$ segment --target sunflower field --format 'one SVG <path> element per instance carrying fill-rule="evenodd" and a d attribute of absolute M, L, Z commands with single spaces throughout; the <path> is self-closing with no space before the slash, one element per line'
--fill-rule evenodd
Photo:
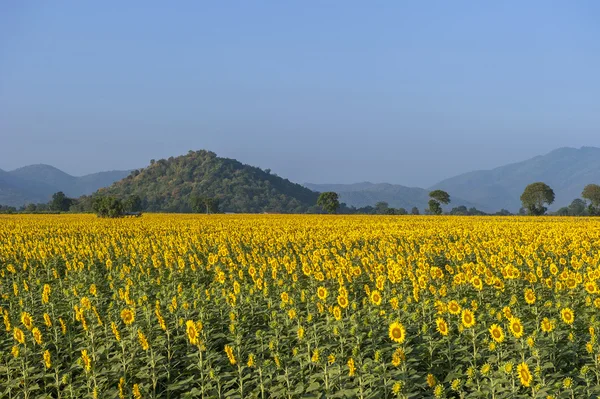
<path fill-rule="evenodd" d="M 186 215 L 146 214 L 142 218 L 107 220 L 90 215 L 35 215 L 0 216 L 0 397 L 6 398 L 417 398 L 427 397 L 446 398 L 587 398 L 600 396 L 600 291 L 600 221 L 590 218 L 265 215 Z"/>

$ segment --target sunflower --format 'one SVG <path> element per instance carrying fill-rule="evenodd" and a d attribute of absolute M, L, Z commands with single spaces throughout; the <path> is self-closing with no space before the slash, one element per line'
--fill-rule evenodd
<path fill-rule="evenodd" d="M 46 313 L 45 312 L 43 316 L 45 324 L 47 327 L 51 327 L 52 326 L 52 322 L 50 316 Z"/>
<path fill-rule="evenodd" d="M 135 319 L 135 314 L 130 308 L 126 308 L 121 311 L 121 317 L 123 321 L 126 325 L 129 325 L 133 323 Z"/>
<path fill-rule="evenodd" d="M 546 333 L 551 332 L 554 328 L 554 322 L 549 319 L 546 317 L 542 320 L 541 325 L 541 327 L 542 331 Z"/>
<path fill-rule="evenodd" d="M 497 324 L 492 324 L 490 328 L 489 329 L 491 336 L 494 341 L 499 343 L 503 342 L 505 336 L 503 331 L 501 327 Z"/>
<path fill-rule="evenodd" d="M 85 349 L 81 351 L 81 358 L 84 365 L 84 368 L 86 372 L 89 372 L 91 369 L 91 359 L 89 358 L 87 350 L 86 351 Z"/>
<path fill-rule="evenodd" d="M 472 311 L 468 309 L 463 309 L 462 312 L 461 316 L 462 324 L 463 324 L 465 328 L 470 328 L 474 326 L 475 324 L 475 319 L 474 315 Z"/>
<path fill-rule="evenodd" d="M 535 293 L 531 288 L 527 288 L 526 290 L 525 288 L 524 296 L 526 303 L 530 305 L 534 304 L 536 300 L 536 296 Z"/>
<path fill-rule="evenodd" d="M 561 317 L 564 322 L 569 325 L 573 324 L 574 320 L 574 314 L 573 310 L 567 307 L 568 308 L 563 308 L 561 311 Z"/>
<path fill-rule="evenodd" d="M 229 345 L 225 345 L 224 349 L 231 364 L 234 365 L 236 364 L 236 360 L 233 352 L 233 348 Z"/>
<path fill-rule="evenodd" d="M 40 330 L 36 327 L 35 326 L 32 330 L 32 332 L 35 342 L 40 345 L 42 344 L 42 335 Z"/>
<path fill-rule="evenodd" d="M 45 350 L 43 354 L 44 363 L 46 368 L 49 369 L 51 366 L 51 356 L 49 351 L 47 350 Z"/>
<path fill-rule="evenodd" d="M 326 288 L 322 286 L 319 286 L 317 290 L 317 295 L 320 300 L 324 301 L 327 297 L 328 296 L 328 292 Z"/>
<path fill-rule="evenodd" d="M 430 373 L 429 373 L 426 378 L 426 381 L 429 386 L 429 387 L 433 388 L 436 384 L 436 379 L 434 375 Z"/>
<path fill-rule="evenodd" d="M 437 318 L 436 321 L 437 331 L 443 336 L 447 336 L 449 332 L 449 330 L 448 326 L 446 322 L 443 318 Z"/>
<path fill-rule="evenodd" d="M 349 373 L 347 374 L 351 377 L 354 376 L 356 368 L 355 366 L 355 362 L 354 362 L 353 358 L 349 358 L 348 362 L 347 363 L 349 369 Z"/>
<path fill-rule="evenodd" d="M 509 320 L 509 324 L 510 330 L 512 334 L 515 338 L 520 338 L 523 334 L 523 327 L 519 318 L 515 317 L 513 317 Z"/>
<path fill-rule="evenodd" d="M 457 315 L 461 312 L 461 308 L 457 301 L 455 300 L 451 300 L 448 304 L 448 310 L 451 314 L 456 315 Z"/>
<path fill-rule="evenodd" d="M 341 295 L 340 294 L 337 298 L 337 301 L 340 307 L 342 308 L 346 308 L 348 305 L 348 300 L 347 296 Z"/>
<path fill-rule="evenodd" d="M 527 364 L 524 361 L 517 366 L 517 369 L 521 383 L 524 387 L 529 387 L 533 379 Z"/>
<path fill-rule="evenodd" d="M 405 341 L 406 335 L 406 331 L 404 327 L 401 323 L 397 322 L 393 322 L 389 327 L 389 336 L 391 340 L 397 343 L 401 344 Z"/>
<path fill-rule="evenodd" d="M 396 367 L 398 367 L 406 358 L 405 351 L 401 348 L 397 348 L 393 354 L 392 357 L 392 365 Z"/>
<path fill-rule="evenodd" d="M 371 303 L 372 303 L 377 306 L 381 305 L 382 299 L 380 292 L 377 290 L 372 290 L 370 296 Z"/>
<path fill-rule="evenodd" d="M 334 306 L 333 311 L 334 318 L 337 320 L 341 320 L 342 315 L 341 310 L 341 308 L 337 306 Z"/>
<path fill-rule="evenodd" d="M 25 336 L 23 332 L 20 328 L 15 327 L 13 332 L 13 336 L 15 340 L 21 344 L 24 344 L 25 342 Z"/>
<path fill-rule="evenodd" d="M 478 276 L 476 276 L 472 278 L 471 283 L 476 290 L 481 291 L 483 288 L 483 283 L 480 277 Z"/>
<path fill-rule="evenodd" d="M 27 312 L 23 312 L 21 315 L 21 321 L 24 326 L 29 330 L 31 331 L 31 330 L 33 326 L 33 321 L 31 315 Z"/>

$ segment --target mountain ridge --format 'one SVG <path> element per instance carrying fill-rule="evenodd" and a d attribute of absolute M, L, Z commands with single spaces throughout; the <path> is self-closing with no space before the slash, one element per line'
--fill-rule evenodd
<path fill-rule="evenodd" d="M 489 212 L 496 212 L 504 208 L 516 213 L 521 206 L 519 197 L 526 185 L 538 181 L 543 181 L 552 187 L 556 195 L 555 203 L 550 206 L 551 211 L 567 205 L 574 199 L 579 197 L 584 186 L 591 183 L 600 183 L 600 148 L 589 146 L 577 147 L 561 147 L 544 154 L 521 161 L 499 166 L 491 169 L 470 171 L 443 180 L 426 189 L 387 183 L 360 182 L 351 184 L 321 184 L 305 183 L 301 186 L 284 179 L 276 182 L 281 190 L 289 190 L 299 196 L 296 202 L 287 197 L 287 205 L 283 208 L 305 211 L 316 194 L 312 191 L 334 191 L 340 193 L 340 201 L 355 207 L 373 206 L 383 200 L 393 207 L 409 209 L 416 205 L 421 210 L 427 207 L 429 190 L 442 189 L 450 194 L 452 201 L 445 209 L 462 205 Z M 104 171 L 76 177 L 50 165 L 42 164 L 29 165 L 9 171 L 0 169 L 0 205 L 22 206 L 26 203 L 47 202 L 55 191 L 62 191 L 71 198 L 91 194 L 118 181 L 136 181 L 132 175 L 177 158 L 171 157 L 167 160 L 160 160 L 144 169 L 133 171 Z M 276 175 L 233 159 L 218 158 L 222 160 L 218 167 L 229 167 L 231 174 L 248 166 L 246 181 L 242 181 L 242 186 L 231 190 L 251 192 L 255 190 L 271 190 L 261 185 L 268 180 L 272 184 Z M 257 203 L 246 209 L 239 204 L 231 208 L 259 210 Z M 171 187 L 175 196 L 181 188 L 175 185 Z M 251 183 L 256 177 L 259 181 L 253 188 Z M 302 193 L 298 186 L 311 191 Z M 202 150 L 217 158 L 216 154 Z M 272 206 L 278 202 L 272 199 Z M 230 180 L 236 176 L 228 176 Z"/>
<path fill-rule="evenodd" d="M 90 194 L 104 186 L 127 176 L 131 171 L 107 171 L 88 174 L 81 176 L 73 176 L 53 166 L 45 164 L 31 164 L 9 171 L 0 170 L 0 205 L 21 206 L 27 203 L 45 203 L 49 201 L 53 193 L 61 191 L 70 197 L 77 197 Z"/>
<path fill-rule="evenodd" d="M 472 171 L 442 180 L 429 188 L 430 190 L 441 189 L 455 195 L 483 205 L 488 209 L 497 209 L 504 208 L 516 213 L 521 206 L 520 195 L 528 184 L 538 181 L 548 184 L 555 192 L 555 201 L 548 209 L 554 210 L 567 205 L 575 198 L 579 198 L 585 185 L 593 183 L 600 183 L 600 148 L 588 146 L 578 148 L 570 147 L 560 147 L 543 155 L 539 155 L 523 161 L 503 165 L 492 169 Z"/>

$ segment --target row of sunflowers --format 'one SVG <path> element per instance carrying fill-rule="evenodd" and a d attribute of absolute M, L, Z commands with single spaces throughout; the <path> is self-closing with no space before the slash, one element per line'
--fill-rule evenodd
<path fill-rule="evenodd" d="M 519 397 L 572 398 L 600 396 L 600 355 L 599 334 L 600 222 L 583 218 L 266 215 L 182 215 L 148 214 L 138 219 L 104 220 L 90 215 L 0 216 L 0 396 L 8 398 L 197 398 L 398 397 L 515 398 Z"/>

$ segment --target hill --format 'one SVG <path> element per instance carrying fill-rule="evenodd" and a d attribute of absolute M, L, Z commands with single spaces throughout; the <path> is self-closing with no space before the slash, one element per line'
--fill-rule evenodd
<path fill-rule="evenodd" d="M 304 186 L 310 189 L 318 192 L 333 191 L 339 194 L 340 198 L 340 202 L 344 202 L 349 206 L 359 207 L 372 206 L 381 201 L 387 202 L 389 206 L 396 208 L 404 208 L 409 211 L 411 208 L 416 206 L 421 211 L 428 207 L 429 195 L 429 191 L 421 188 L 385 183 L 377 183 L 363 182 L 352 184 L 317 184 L 305 183 Z M 443 209 L 450 209 L 457 206 L 463 205 L 469 208 L 478 206 L 455 196 L 451 193 L 451 203 Z"/>
<path fill-rule="evenodd" d="M 118 180 L 122 179 L 130 173 L 129 171 L 115 171 L 95 173 L 79 177 L 72 176 L 50 165 L 39 164 L 22 167 L 8 172 L 0 170 L 0 205 L 21 206 L 27 203 L 47 203 L 54 192 L 63 191 L 68 197 L 77 197 L 90 194 L 102 187 L 107 186 Z"/>
<path fill-rule="evenodd" d="M 132 195 L 137 195 L 143 199 L 143 208 L 149 211 L 186 212 L 191 211 L 190 200 L 193 196 L 205 196 L 218 199 L 220 211 L 249 213 L 260 212 L 303 213 L 315 205 L 318 194 L 300 185 L 267 172 L 259 168 L 243 164 L 237 160 L 218 157 L 213 152 L 202 150 L 191 151 L 186 155 L 157 161 L 145 168 L 134 172 L 124 179 L 115 183 L 107 188 L 99 190 L 98 194 L 107 194 L 122 198 Z"/>
<path fill-rule="evenodd" d="M 560 148 L 542 156 L 537 156 L 528 160 L 503 166 L 490 170 L 483 170 L 466 173 L 441 181 L 429 189 L 443 189 L 451 194 L 482 205 L 482 210 L 498 210 L 502 208 L 515 212 L 521 207 L 520 196 L 526 186 L 533 182 L 541 181 L 546 183 L 554 190 L 556 198 L 549 210 L 555 210 L 563 206 L 567 206 L 574 199 L 579 197 L 585 185 L 592 183 L 600 184 L 600 148 L 590 147 L 577 148 Z"/>

